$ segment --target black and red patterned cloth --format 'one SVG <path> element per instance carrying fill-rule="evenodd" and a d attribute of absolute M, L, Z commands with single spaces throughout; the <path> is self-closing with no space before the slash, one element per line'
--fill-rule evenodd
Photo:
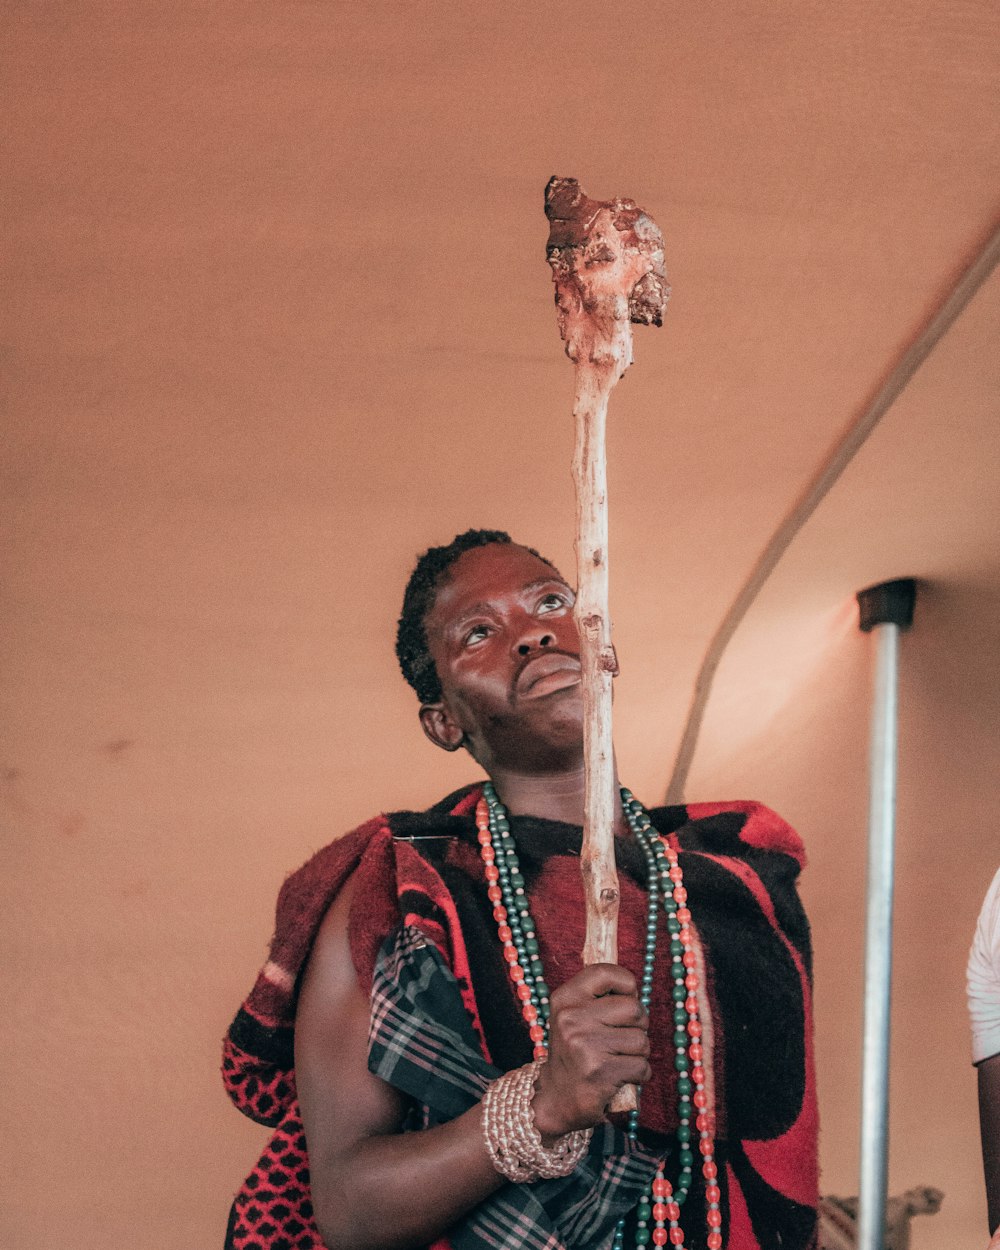
<path fill-rule="evenodd" d="M 275 1132 L 232 1204 L 226 1250 L 323 1250 L 312 1215 L 306 1143 L 295 1091 L 293 1041 L 298 982 L 319 924 L 347 877 L 356 878 L 348 933 L 358 978 L 373 1003 L 369 1067 L 411 1099 L 413 1130 L 452 1118 L 478 1099 L 488 1079 L 531 1060 L 531 1046 L 508 975 L 486 892 L 473 815 L 482 788 L 474 785 L 425 811 L 382 815 L 315 854 L 281 889 L 270 956 L 224 1040 L 223 1079 L 237 1108 Z M 810 940 L 795 885 L 805 857 L 800 839 L 775 813 L 756 803 L 726 803 L 653 808 L 652 823 L 678 845 L 703 977 L 701 1010 L 715 1121 L 726 1250 L 808 1250 L 815 1245 L 818 1194 L 817 1115 L 812 1043 Z M 619 1125 L 596 1131 L 589 1154 L 572 1178 L 503 1187 L 430 1250 L 596 1250 L 607 1246 L 618 1214 L 631 1209 L 657 1158 L 665 1157 L 668 1176 L 676 1173 L 676 1079 L 672 1048 L 673 1021 L 666 956 L 660 955 L 650 1027 L 654 1079 L 643 1088 L 640 1148 L 630 1149 Z M 580 828 L 529 817 L 511 819 L 548 983 L 554 989 L 580 969 L 584 916 L 579 868 Z M 619 961 L 639 974 L 645 935 L 645 869 L 641 852 L 630 835 L 616 842 L 621 889 Z M 703 1250 L 705 1234 L 701 1190 L 695 1185 L 682 1216 L 690 1250 Z M 659 950 L 668 947 L 662 923 Z"/>

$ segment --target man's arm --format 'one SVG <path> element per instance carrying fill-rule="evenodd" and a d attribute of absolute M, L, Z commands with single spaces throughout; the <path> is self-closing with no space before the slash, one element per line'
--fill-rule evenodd
<path fill-rule="evenodd" d="M 988 1209 L 989 1230 L 995 1234 L 1000 1228 L 1000 1053 L 981 1062 L 978 1066 L 978 1089 L 982 1150 Z"/>
<path fill-rule="evenodd" d="M 357 984 L 346 931 L 353 887 L 349 882 L 323 920 L 306 969 L 297 1010 L 295 1037 L 296 1079 L 309 1155 L 312 1196 L 317 1226 L 331 1250 L 404 1250 L 432 1241 L 505 1182 L 492 1167 L 483 1138 L 481 1108 L 477 1105 L 453 1121 L 421 1133 L 400 1133 L 406 1108 L 400 1093 L 367 1070 L 370 1003 Z M 550 1059 L 539 1077 L 533 1106 L 537 1128 L 545 1139 L 598 1123 L 615 1090 L 623 1083 L 641 1083 L 649 1078 L 647 1020 L 637 1001 L 634 978 L 626 969 L 603 965 L 586 969 L 552 996 Z"/>

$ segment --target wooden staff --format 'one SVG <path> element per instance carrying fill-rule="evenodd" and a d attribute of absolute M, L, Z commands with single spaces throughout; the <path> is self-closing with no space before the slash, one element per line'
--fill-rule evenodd
<path fill-rule="evenodd" d="M 632 362 L 632 322 L 660 325 L 669 290 L 664 269 L 663 239 L 654 222 L 628 198 L 602 202 L 588 198 L 576 180 L 553 177 L 545 189 L 545 210 L 551 226 L 546 255 L 552 268 L 560 333 L 577 374 L 574 410 L 576 437 L 573 471 L 577 504 L 577 596 L 575 616 L 580 634 L 584 717 L 585 801 L 581 859 L 586 905 L 585 963 L 616 963 L 619 889 L 614 850 L 615 783 L 612 735 L 612 680 L 619 670 L 611 637 L 608 597 L 608 526 L 605 431 L 609 393 Z M 611 1105 L 615 1111 L 635 1107 L 635 1091 L 627 1087 Z"/>

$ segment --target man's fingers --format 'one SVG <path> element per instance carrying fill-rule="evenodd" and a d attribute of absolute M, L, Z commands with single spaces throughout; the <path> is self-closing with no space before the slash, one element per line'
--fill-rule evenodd
<path fill-rule="evenodd" d="M 608 1027 L 648 1029 L 649 1018 L 636 997 L 631 996 L 607 995 L 594 1003 L 592 1009 L 593 1017 Z"/>
<path fill-rule="evenodd" d="M 642 1085 L 652 1079 L 652 1068 L 648 1061 L 640 1056 L 628 1056 L 622 1055 L 610 1060 L 604 1074 L 610 1082 L 613 1082 L 616 1089 L 628 1084 Z"/>
<path fill-rule="evenodd" d="M 571 1127 L 597 1122 L 621 1085 L 641 1085 L 651 1079 L 648 1015 L 638 1000 L 635 976 L 619 965 L 591 965 L 566 982 L 552 995 L 550 1057 L 538 1082 L 544 1081 L 542 1114 L 549 1115 L 556 1108 L 553 1121 Z M 557 1095 L 562 1102 L 552 1102 Z"/>
<path fill-rule="evenodd" d="M 628 1029 L 617 1029 L 608 1030 L 604 1037 L 608 1055 L 635 1056 L 647 1057 L 650 1052 L 650 1044 L 648 1034 L 645 1030 L 636 1028 Z"/>
<path fill-rule="evenodd" d="M 591 998 L 600 998 L 606 995 L 637 995 L 637 985 L 635 977 L 628 969 L 612 964 L 594 964 L 584 968 L 560 988 L 555 994 L 569 1002 L 576 1002 Z"/>

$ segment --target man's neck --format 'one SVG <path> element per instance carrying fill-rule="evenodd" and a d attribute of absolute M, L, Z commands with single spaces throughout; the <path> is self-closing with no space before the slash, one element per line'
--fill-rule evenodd
<path fill-rule="evenodd" d="M 550 774 L 524 774 L 495 769 L 492 779 L 498 795 L 511 815 L 527 815 L 579 825 L 583 824 L 585 796 L 584 772 L 582 765 L 578 770 L 562 771 Z M 618 833 L 623 832 L 626 826 L 616 776 L 615 809 L 615 826 Z"/>

